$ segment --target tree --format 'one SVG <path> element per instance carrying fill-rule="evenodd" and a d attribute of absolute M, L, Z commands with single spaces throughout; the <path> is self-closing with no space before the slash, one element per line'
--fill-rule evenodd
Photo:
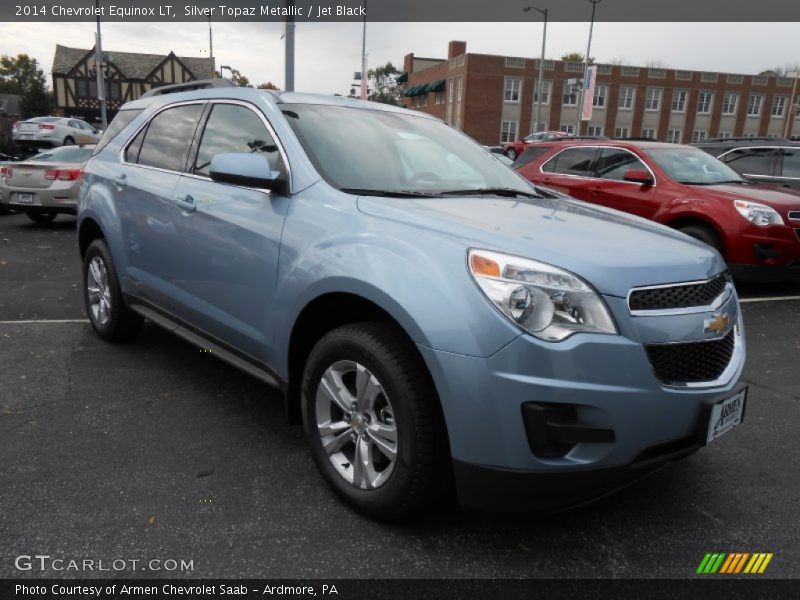
<path fill-rule="evenodd" d="M 256 89 L 275 90 L 279 90 L 278 86 L 277 86 L 270 81 L 267 81 L 269 82 L 259 84 Z"/>
<path fill-rule="evenodd" d="M 666 62 L 660 59 L 652 59 L 645 62 L 644 66 L 648 68 L 666 69 L 670 67 Z"/>
<path fill-rule="evenodd" d="M 368 96 L 369 100 L 382 103 L 399 106 L 403 106 L 400 88 L 396 80 L 401 73 L 390 61 L 385 64 L 368 71 L 368 86 L 371 90 Z"/>
<path fill-rule="evenodd" d="M 793 64 L 789 64 L 782 67 L 774 67 L 770 69 L 764 70 L 758 74 L 764 76 L 789 77 L 793 76 L 796 72 L 800 71 L 800 63 L 795 63 Z"/>
<path fill-rule="evenodd" d="M 251 85 L 249 80 L 246 76 L 242 75 L 238 69 L 231 69 L 231 74 L 230 81 L 235 85 L 241 87 L 250 87 Z"/>
<path fill-rule="evenodd" d="M 586 56 L 579 52 L 571 52 L 565 54 L 561 56 L 561 60 L 567 62 L 584 62 Z M 593 64 L 595 61 L 594 57 L 589 57 L 589 63 Z"/>
<path fill-rule="evenodd" d="M 54 104 L 52 96 L 48 90 L 45 76 L 37 61 L 26 54 L 20 54 L 15 57 L 6 55 L 0 56 L 0 93 L 17 94 L 21 96 L 20 102 L 22 114 L 25 118 L 49 113 Z"/>

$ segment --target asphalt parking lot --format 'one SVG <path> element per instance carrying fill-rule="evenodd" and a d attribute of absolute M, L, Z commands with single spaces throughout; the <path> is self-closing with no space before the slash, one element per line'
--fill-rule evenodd
<path fill-rule="evenodd" d="M 300 428 L 287 426 L 276 392 L 148 323 L 135 345 L 115 346 L 99 342 L 86 323 L 79 290 L 80 268 L 74 237 L 74 219 L 61 216 L 51 225 L 35 225 L 22 215 L 0 216 L 0 457 L 0 577 L 77 576 L 81 574 L 16 570 L 14 558 L 39 553 L 68 558 L 193 560 L 193 570 L 169 575 L 196 577 L 326 578 L 331 577 L 676 577 L 691 577 L 706 552 L 774 552 L 766 577 L 800 577 L 800 492 L 798 431 L 800 394 L 800 299 L 774 299 L 800 295 L 800 284 L 740 288 L 741 295 L 759 300 L 744 305 L 748 347 L 746 378 L 750 391 L 745 424 L 706 449 L 626 490 L 584 508 L 556 515 L 486 513 L 451 507 L 399 524 L 376 524 L 353 513 L 334 497 L 320 478 L 305 447 Z"/>

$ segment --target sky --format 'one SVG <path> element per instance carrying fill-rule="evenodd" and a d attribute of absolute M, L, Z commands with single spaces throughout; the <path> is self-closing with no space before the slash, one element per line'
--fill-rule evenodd
<path fill-rule="evenodd" d="M 797 64 L 800 59 L 796 41 L 800 28 L 798 23 L 622 23 L 600 22 L 594 25 L 591 55 L 599 62 L 620 62 L 637 66 L 657 60 L 668 68 L 743 73 L 755 73 L 773 67 Z M 413 52 L 416 56 L 445 58 L 449 40 L 466 40 L 468 52 L 531 57 L 538 57 L 541 51 L 542 23 L 369 23 L 367 31 L 368 65 L 375 66 L 391 61 L 401 69 L 404 55 Z M 296 27 L 295 90 L 322 93 L 348 93 L 354 72 L 360 70 L 361 23 L 298 23 Z M 284 81 L 284 60 L 283 23 L 213 23 L 214 51 L 218 66 L 227 65 L 239 70 L 254 84 L 270 81 L 282 88 Z M 208 56 L 208 26 L 206 22 L 184 23 L 106 23 L 103 27 L 104 50 L 166 54 L 171 50 L 180 56 Z M 50 73 L 56 44 L 87 49 L 94 45 L 95 23 L 0 23 L 0 54 L 26 53 L 37 59 L 45 72 Z M 589 27 L 588 23 L 549 23 L 547 33 L 547 58 L 558 58 L 565 53 L 575 51 L 585 53 Z"/>

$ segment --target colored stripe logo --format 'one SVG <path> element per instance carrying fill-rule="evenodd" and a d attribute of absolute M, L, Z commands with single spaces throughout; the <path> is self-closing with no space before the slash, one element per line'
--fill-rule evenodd
<path fill-rule="evenodd" d="M 706 553 L 696 571 L 697 574 L 763 574 L 772 557 L 774 553 Z"/>

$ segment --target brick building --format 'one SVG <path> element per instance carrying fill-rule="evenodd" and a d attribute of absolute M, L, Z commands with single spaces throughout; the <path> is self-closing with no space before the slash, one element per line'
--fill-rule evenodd
<path fill-rule="evenodd" d="M 795 79 L 771 75 L 752 75 L 599 64 L 591 119 L 582 123 L 579 133 L 615 137 L 651 137 L 662 141 L 689 143 L 712 137 L 749 136 L 783 136 L 786 126 L 790 136 L 800 136 Z M 467 53 L 465 41 L 450 41 L 447 59 L 419 58 L 409 53 L 404 60 L 404 98 L 406 106 L 432 114 L 449 122 L 484 144 L 496 144 L 522 137 L 535 130 L 535 91 L 539 70 L 539 59 Z M 583 63 L 546 60 L 545 66 L 540 130 L 577 131 L 579 93 L 572 93 L 566 80 L 583 78 Z"/>

